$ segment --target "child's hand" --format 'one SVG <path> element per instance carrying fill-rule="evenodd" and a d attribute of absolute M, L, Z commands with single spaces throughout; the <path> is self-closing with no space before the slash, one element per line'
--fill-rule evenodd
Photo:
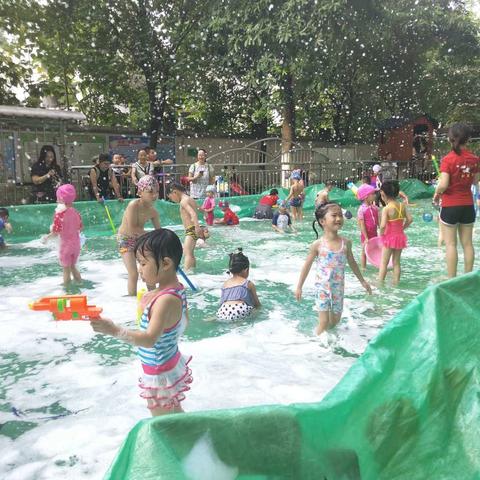
<path fill-rule="evenodd" d="M 297 289 L 295 291 L 295 297 L 297 301 L 300 301 L 302 297 L 302 289 L 297 287 Z"/>
<path fill-rule="evenodd" d="M 98 318 L 98 319 L 89 321 L 93 330 L 96 332 L 108 335 L 115 336 L 117 335 L 120 329 L 114 322 L 108 319 L 102 318 Z"/>
<path fill-rule="evenodd" d="M 7 223 L 4 224 L 6 230 L 9 234 L 12 233 L 12 228 L 11 224 L 7 222 Z"/>
<path fill-rule="evenodd" d="M 372 295 L 372 290 L 370 284 L 364 280 L 364 281 L 361 282 L 362 285 L 365 289 L 369 295 Z"/>

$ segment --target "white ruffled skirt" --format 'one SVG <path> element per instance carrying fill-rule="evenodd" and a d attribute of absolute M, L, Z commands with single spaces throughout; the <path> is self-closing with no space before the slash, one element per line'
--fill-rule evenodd
<path fill-rule="evenodd" d="M 173 409 L 180 406 L 181 402 L 186 398 L 184 392 L 190 390 L 190 385 L 193 381 L 192 372 L 188 365 L 191 360 L 191 356 L 187 357 L 183 355 L 180 355 L 175 365 L 170 369 L 157 374 L 148 374 L 144 372 L 142 376 L 139 380 L 139 386 L 141 390 L 140 396 L 147 400 L 147 407 L 150 409 L 160 408 L 165 409 Z"/>

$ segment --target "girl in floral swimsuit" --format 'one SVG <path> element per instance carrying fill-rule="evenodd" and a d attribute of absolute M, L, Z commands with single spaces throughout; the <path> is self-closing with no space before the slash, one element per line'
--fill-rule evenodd
<path fill-rule="evenodd" d="M 340 320 L 343 309 L 344 287 L 345 267 L 347 262 L 355 275 L 367 292 L 371 294 L 370 285 L 365 281 L 353 256 L 350 241 L 338 235 L 339 230 L 343 227 L 343 215 L 341 207 L 337 203 L 330 202 L 320 206 L 315 212 L 315 220 L 312 225 L 318 239 L 312 243 L 306 260 L 302 268 L 295 294 L 297 301 L 302 298 L 302 288 L 314 261 L 317 260 L 317 269 L 315 285 L 316 289 L 316 308 L 319 313 L 316 331 L 318 336 L 326 330 L 335 326 Z M 323 235 L 319 239 L 315 224 L 319 225 L 323 231 Z"/>

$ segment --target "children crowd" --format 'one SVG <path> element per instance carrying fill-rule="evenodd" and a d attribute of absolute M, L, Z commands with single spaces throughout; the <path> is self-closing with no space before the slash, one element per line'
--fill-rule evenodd
<path fill-rule="evenodd" d="M 125 210 L 117 236 L 118 248 L 128 273 L 128 295 L 136 295 L 139 274 L 149 290 L 142 299 L 142 312 L 139 330 L 126 329 L 105 318 L 90 322 L 94 331 L 116 337 L 137 346 L 143 371 L 140 383 L 141 393 L 153 415 L 182 411 L 181 403 L 192 380 L 189 357 L 182 356 L 178 348 L 178 341 L 188 322 L 188 312 L 185 290 L 177 276 L 183 256 L 186 273 L 196 267 L 195 249 L 199 240 L 205 240 L 209 232 L 200 223 L 199 216 L 202 211 L 207 226 L 217 225 L 234 226 L 239 224 L 239 219 L 225 199 L 218 203 L 224 217 L 215 219 L 215 186 L 206 185 L 206 197 L 201 207 L 187 194 L 184 185 L 168 183 L 166 194 L 169 200 L 178 204 L 185 233 L 183 246 L 175 232 L 162 227 L 154 204 L 158 197 L 158 181 L 147 173 L 137 181 L 138 199 L 131 201 Z M 315 290 L 315 306 L 318 313 L 317 335 L 321 335 L 341 321 L 344 298 L 346 264 L 351 269 L 366 292 L 372 294 L 371 287 L 362 274 L 366 267 L 369 249 L 376 242 L 380 242 L 381 250 L 377 264 L 379 286 L 384 282 L 389 264 L 393 267 L 392 284 L 398 285 L 401 275 L 401 254 L 407 244 L 406 229 L 412 224 L 412 217 L 396 180 L 381 180 L 380 169 L 375 168 L 375 183 L 367 176 L 355 194 L 361 202 L 357 215 L 362 251 L 360 269 L 352 253 L 352 242 L 340 234 L 345 214 L 340 205 L 328 199 L 334 184 L 328 183 L 316 198 L 313 225 L 316 239 L 311 245 L 300 273 L 294 295 L 299 302 L 302 298 L 302 288 L 312 266 L 316 262 Z M 466 126 L 460 124 L 452 126 L 449 133 L 452 150 L 442 161 L 434 198 L 436 205 L 441 203 L 440 226 L 446 246 L 448 277 L 456 276 L 457 260 L 457 232 L 465 255 L 465 272 L 472 271 L 474 255 L 472 241 L 475 207 L 470 188 L 478 183 L 480 160 L 465 148 L 470 135 Z M 76 194 L 74 186 L 67 184 L 57 188 L 57 204 L 50 235 L 60 236 L 59 258 L 65 284 L 82 279 L 76 265 L 80 251 L 81 216 L 73 206 Z M 242 249 L 230 254 L 228 265 L 230 276 L 223 284 L 217 317 L 219 321 L 233 321 L 246 318 L 261 306 L 254 283 L 249 279 L 250 263 Z M 275 233 L 296 232 L 295 224 L 303 220 L 304 184 L 299 170 L 291 173 L 291 189 L 285 200 L 279 199 L 278 191 L 273 189 L 261 199 L 255 213 L 255 218 L 270 219 Z M 11 230 L 7 209 L 0 209 L 0 228 Z M 144 227 L 150 220 L 155 230 L 146 233 Z M 0 248 L 5 243 L 0 235 Z M 378 205 L 380 201 L 384 206 L 381 211 Z"/>

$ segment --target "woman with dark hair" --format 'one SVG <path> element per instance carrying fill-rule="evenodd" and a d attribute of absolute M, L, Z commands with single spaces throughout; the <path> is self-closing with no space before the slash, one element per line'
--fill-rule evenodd
<path fill-rule="evenodd" d="M 441 204 L 440 217 L 440 228 L 446 247 L 446 257 L 447 269 L 449 278 L 455 277 L 457 273 L 458 254 L 457 249 L 457 235 L 462 246 L 464 254 L 464 273 L 472 272 L 474 261 L 474 249 L 472 239 L 474 225 L 476 217 L 474 203 L 471 191 L 472 184 L 476 184 L 479 179 L 480 159 L 465 147 L 471 135 L 471 129 L 467 125 L 458 123 L 451 126 L 448 133 L 448 139 L 452 147 L 451 151 L 442 159 L 440 167 L 440 175 L 433 199 L 434 204 Z"/>
<path fill-rule="evenodd" d="M 33 184 L 32 190 L 33 202 L 36 203 L 52 203 L 56 202 L 56 190 L 61 183 L 61 170 L 57 163 L 55 151 L 52 145 L 43 145 L 40 150 L 40 154 L 38 160 L 31 166 L 31 176 Z"/>

